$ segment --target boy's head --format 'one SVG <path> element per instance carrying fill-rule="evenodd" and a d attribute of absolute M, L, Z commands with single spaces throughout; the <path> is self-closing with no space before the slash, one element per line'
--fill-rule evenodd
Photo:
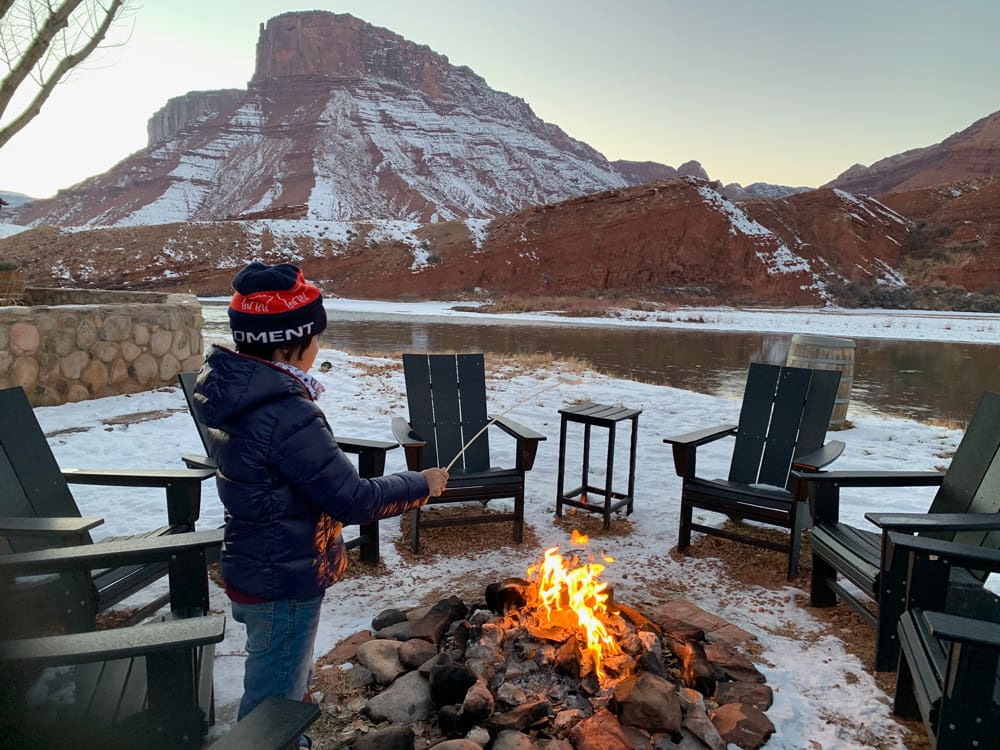
<path fill-rule="evenodd" d="M 234 292 L 228 311 L 232 335 L 238 351 L 271 360 L 274 350 L 306 345 L 326 328 L 327 320 L 321 293 L 316 286 L 306 281 L 300 269 L 289 263 L 269 265 L 254 260 L 243 268 L 232 280 Z"/>

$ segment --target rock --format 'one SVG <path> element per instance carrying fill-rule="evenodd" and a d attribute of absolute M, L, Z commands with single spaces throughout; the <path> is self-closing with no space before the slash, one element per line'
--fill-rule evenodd
<path fill-rule="evenodd" d="M 440 643 L 442 636 L 450 625 L 456 620 L 464 618 L 467 612 L 466 606 L 461 599 L 454 595 L 437 603 L 420 619 L 412 622 L 412 629 L 409 637 L 423 639 L 435 644 Z"/>
<path fill-rule="evenodd" d="M 391 684 L 397 677 L 408 670 L 400 661 L 398 653 L 402 644 L 396 641 L 373 639 L 360 645 L 357 650 L 357 660 L 364 666 L 371 670 L 378 681 L 385 685 Z"/>
<path fill-rule="evenodd" d="M 720 735 L 712 721 L 702 708 L 696 705 L 691 705 L 685 713 L 682 726 L 711 750 L 727 750 L 727 744 Z"/>
<path fill-rule="evenodd" d="M 642 672 L 618 683 L 613 690 L 613 709 L 621 724 L 639 727 L 651 732 L 668 732 L 673 734 L 680 733 L 682 717 L 681 705 L 675 685 L 659 676 L 650 673 Z"/>
<path fill-rule="evenodd" d="M 486 684 L 482 680 L 478 680 L 468 691 L 462 704 L 462 715 L 477 720 L 485 719 L 493 713 L 494 709 L 494 699 Z"/>
<path fill-rule="evenodd" d="M 450 739 L 433 746 L 435 750 L 482 750 L 481 746 L 470 740 L 464 739 Z"/>
<path fill-rule="evenodd" d="M 371 625 L 372 631 L 378 631 L 384 628 L 407 620 L 407 613 L 401 609 L 391 608 L 382 611 L 373 618 Z"/>
<path fill-rule="evenodd" d="M 732 647 L 724 643 L 705 643 L 704 650 L 705 656 L 714 669 L 721 671 L 728 680 L 757 683 L 765 683 L 765 678 L 748 659 L 740 654 Z M 709 694 L 715 691 L 704 691 Z"/>
<path fill-rule="evenodd" d="M 428 676 L 431 694 L 435 705 L 440 707 L 451 704 L 461 704 L 464 700 L 467 692 L 477 681 L 476 675 L 462 664 L 436 666 L 431 668 Z"/>
<path fill-rule="evenodd" d="M 485 747 L 491 742 L 491 737 L 488 731 L 484 728 L 480 726 L 476 726 L 469 730 L 469 731 L 465 738 L 474 742 L 481 747 Z"/>
<path fill-rule="evenodd" d="M 395 724 L 409 724 L 427 719 L 430 715 L 433 708 L 428 681 L 418 672 L 414 671 L 402 675 L 385 690 L 369 699 L 366 708 L 367 715 L 374 721 L 389 721 Z"/>
<path fill-rule="evenodd" d="M 516 707 L 508 712 L 495 714 L 487 720 L 486 726 L 491 732 L 498 733 L 505 730 L 525 730 L 541 722 L 552 715 L 552 708 L 548 701 L 542 700 L 537 700 Z"/>
<path fill-rule="evenodd" d="M 575 750 L 633 750 L 632 744 L 615 716 L 606 710 L 601 710 L 578 724 L 569 734 Z"/>
<path fill-rule="evenodd" d="M 350 750 L 413 750 L 415 736 L 412 728 L 408 726 L 390 726 L 390 727 L 361 736 L 354 740 Z"/>
<path fill-rule="evenodd" d="M 720 682 L 716 684 L 715 700 L 720 705 L 732 703 L 747 703 L 762 711 L 768 710 L 773 702 L 773 691 L 767 684 L 740 682 Z"/>
<path fill-rule="evenodd" d="M 365 630 L 353 634 L 342 640 L 327 654 L 326 658 L 329 662 L 334 663 L 353 661 L 356 657 L 358 647 L 362 644 L 372 639 L 371 631 Z"/>
<path fill-rule="evenodd" d="M 725 742 L 735 744 L 746 750 L 756 750 L 764 745 L 775 730 L 773 723 L 769 720 L 763 712 L 751 705 L 731 703 L 720 707 L 712 713 L 711 720 Z"/>
<path fill-rule="evenodd" d="M 409 669 L 416 669 L 433 657 L 437 654 L 437 650 L 434 645 L 423 640 L 419 639 L 410 639 L 402 644 L 399 649 L 398 654 L 399 659 L 403 666 Z"/>
<path fill-rule="evenodd" d="M 503 730 L 497 735 L 492 746 L 492 750 L 537 750 L 537 744 L 533 738 L 521 732 L 512 730 Z"/>

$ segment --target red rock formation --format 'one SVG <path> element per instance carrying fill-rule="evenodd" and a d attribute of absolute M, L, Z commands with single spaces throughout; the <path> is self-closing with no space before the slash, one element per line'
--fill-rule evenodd
<path fill-rule="evenodd" d="M 202 294 L 226 293 L 233 271 L 249 258 L 294 259 L 328 291 L 355 298 L 455 297 L 481 290 L 491 294 L 562 295 L 609 293 L 698 302 L 813 305 L 831 301 L 827 283 L 851 278 L 865 283 L 898 283 L 897 268 L 909 234 L 909 223 L 876 201 L 829 190 L 736 206 L 703 181 L 685 178 L 597 194 L 516 212 L 479 225 L 457 221 L 428 224 L 342 223 L 312 221 L 234 221 L 64 232 L 42 227 L 0 240 L 0 256 L 33 257 L 31 284 L 192 290 Z"/>
<path fill-rule="evenodd" d="M 912 190 L 931 186 L 1000 174 L 1000 110 L 980 120 L 936 145 L 916 149 L 882 159 L 868 167 L 855 165 L 824 186 L 841 188 L 850 192 L 874 195 Z"/>
<path fill-rule="evenodd" d="M 310 11 L 279 15 L 261 26 L 255 70 L 248 91 L 193 92 L 170 100 L 149 122 L 150 145 L 105 173 L 10 214 L 8 219 L 21 224 L 84 225 L 129 225 L 217 219 L 305 205 L 308 217 L 329 220 L 401 219 L 428 222 L 476 216 L 488 217 L 648 179 L 648 174 L 623 174 L 599 152 L 538 118 L 524 100 L 489 88 L 470 68 L 452 66 L 445 56 L 346 14 Z M 703 175 L 700 165 L 692 161 L 683 169 Z"/>

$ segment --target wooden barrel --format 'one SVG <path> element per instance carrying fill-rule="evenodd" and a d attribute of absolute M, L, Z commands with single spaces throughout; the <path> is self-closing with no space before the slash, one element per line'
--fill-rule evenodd
<path fill-rule="evenodd" d="M 855 342 L 850 339 L 815 335 L 795 334 L 792 338 L 785 365 L 815 369 L 841 371 L 841 378 L 834 408 L 829 425 L 829 430 L 839 430 L 844 428 L 854 378 Z"/>

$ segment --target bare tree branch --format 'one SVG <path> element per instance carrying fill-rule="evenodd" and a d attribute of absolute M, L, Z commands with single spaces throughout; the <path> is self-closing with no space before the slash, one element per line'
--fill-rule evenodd
<path fill-rule="evenodd" d="M 4 114 L 12 99 L 29 75 L 35 76 L 39 89 L 24 110 L 0 129 L 0 148 L 37 116 L 59 82 L 75 67 L 85 60 L 104 40 L 112 24 L 127 0 L 111 0 L 107 6 L 98 1 L 82 10 L 89 14 L 87 21 L 73 20 L 73 14 L 86 0 L 65 0 L 57 7 L 45 3 L 48 12 L 43 22 L 36 18 L 34 5 L 30 4 L 25 9 L 26 19 L 10 18 L 17 0 L 0 0 L 0 25 L 4 26 L 4 43 L 14 47 L 14 55 L 5 46 L 4 55 L 15 62 L 0 84 L 0 118 Z M 47 71 L 44 62 L 48 57 L 59 60 L 51 71 Z M 58 52 L 52 51 L 53 42 L 58 46 Z M 69 32 L 71 24 L 76 28 Z"/>

